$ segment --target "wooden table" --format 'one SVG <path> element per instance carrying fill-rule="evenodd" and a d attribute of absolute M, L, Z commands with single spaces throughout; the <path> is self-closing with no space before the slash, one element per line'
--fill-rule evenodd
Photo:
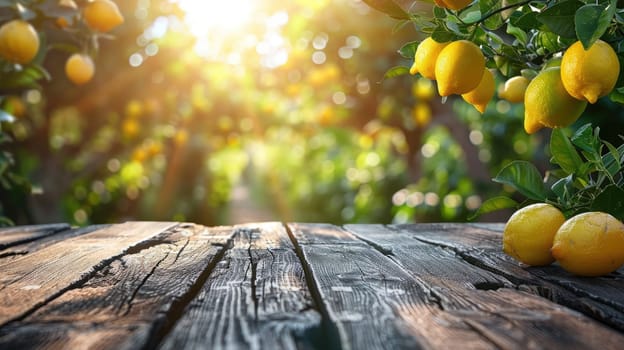
<path fill-rule="evenodd" d="M 577 278 L 565 272 L 557 265 L 541 268 L 524 267 L 501 252 L 501 224 L 420 224 L 407 226 L 302 224 L 261 223 L 227 227 L 208 227 L 185 223 L 155 222 L 132 222 L 75 229 L 63 224 L 18 227 L 0 230 L 0 349 L 50 348 L 55 349 L 140 349 L 144 348 L 181 349 L 382 349 L 624 349 L 624 270 L 599 278 Z"/>

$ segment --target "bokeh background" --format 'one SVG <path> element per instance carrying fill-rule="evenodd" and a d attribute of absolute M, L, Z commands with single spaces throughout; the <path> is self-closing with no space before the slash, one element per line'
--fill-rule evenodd
<path fill-rule="evenodd" d="M 127 0 L 117 2 L 126 22 L 112 32 L 114 39 L 101 41 L 94 81 L 77 88 L 63 76 L 65 52 L 51 50 L 44 65 L 53 77 L 41 90 L 28 90 L 18 97 L 24 109 L 10 129 L 16 141 L 5 146 L 16 156 L 17 171 L 33 183 L 32 195 L 14 189 L 0 189 L 2 212 L 18 224 L 64 221 L 79 225 L 136 220 L 181 220 L 211 225 L 270 220 L 342 223 L 393 223 L 467 220 L 485 199 L 513 191 L 490 181 L 503 166 L 514 159 L 532 160 L 544 172 L 548 167 L 547 130 L 528 137 L 522 129 L 523 107 L 494 98 L 483 115 L 460 99 L 450 98 L 443 103 L 431 82 L 412 75 L 383 79 L 390 67 L 412 64 L 396 52 L 406 42 L 424 39 L 413 26 L 394 20 L 357 0 L 240 0 L 218 1 Z M 587 110 L 579 125 L 590 119 L 604 130 L 601 137 L 615 141 L 624 124 L 622 110 L 605 100 Z M 479 219 L 503 221 L 508 215 L 507 211 Z"/>

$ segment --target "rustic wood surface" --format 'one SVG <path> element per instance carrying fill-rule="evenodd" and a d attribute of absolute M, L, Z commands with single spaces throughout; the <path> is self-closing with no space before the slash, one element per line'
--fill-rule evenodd
<path fill-rule="evenodd" d="M 374 349 L 621 349 L 624 342 L 624 270 L 599 278 L 581 278 L 568 274 L 556 264 L 539 268 L 525 266 L 506 256 L 501 249 L 502 224 L 351 225 L 258 223 L 223 227 L 208 227 L 187 223 L 157 222 L 130 222 L 122 224 L 72 228 L 65 223 L 0 229 L 0 349 Z"/>

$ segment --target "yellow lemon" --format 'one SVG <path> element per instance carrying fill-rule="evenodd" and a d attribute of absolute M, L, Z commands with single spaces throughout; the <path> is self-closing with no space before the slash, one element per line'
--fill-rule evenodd
<path fill-rule="evenodd" d="M 522 76 L 514 76 L 505 82 L 502 89 L 499 94 L 499 97 L 513 103 L 518 103 L 524 101 L 524 95 L 530 80 Z"/>
<path fill-rule="evenodd" d="M 578 119 L 585 109 L 587 102 L 578 100 L 569 95 L 565 89 L 561 80 L 560 68 L 554 67 L 540 72 L 529 84 L 526 90 L 524 98 L 525 109 L 524 124 L 525 131 L 530 134 L 534 133 L 544 127 L 554 128 L 568 126 Z"/>
<path fill-rule="evenodd" d="M 581 42 L 577 41 L 567 49 L 562 58 L 561 65 L 561 77 L 564 86 L 568 93 L 577 99 L 587 101 L 593 104 L 597 99 L 610 93 L 614 88 L 618 78 L 620 70 L 620 65 L 617 55 L 611 46 L 602 40 L 598 40 L 586 51 Z"/>
<path fill-rule="evenodd" d="M 435 0 L 435 3 L 440 7 L 456 10 L 460 10 L 468 6 L 472 1 L 473 0 Z"/>
<path fill-rule="evenodd" d="M 83 14 L 85 22 L 90 28 L 102 32 L 108 32 L 124 22 L 124 19 L 117 6 L 115 3 L 109 0 L 93 0 L 87 4 L 83 11 Z"/>
<path fill-rule="evenodd" d="M 624 263 L 624 224 L 609 214 L 601 212 L 587 212 L 575 216 L 566 221 L 559 229 L 554 239 L 552 250 L 552 255 L 564 269 L 572 273 L 583 276 L 598 276 L 607 274 L 616 270 Z"/>
<path fill-rule="evenodd" d="M 549 204 L 543 203 L 537 203 L 518 210 L 511 216 L 505 226 L 503 234 L 503 251 L 512 257 L 526 264 L 534 266 L 542 266 L 549 265 L 555 260 L 551 254 L 551 249 L 555 235 L 566 219 L 559 209 Z"/>
<path fill-rule="evenodd" d="M 485 67 L 485 59 L 478 46 L 471 42 L 466 40 L 458 40 L 450 43 L 440 52 L 436 61 L 435 70 L 435 74 L 438 84 L 438 88 L 440 96 L 447 96 L 453 94 L 464 94 L 476 88 L 481 81 Z"/>
<path fill-rule="evenodd" d="M 21 20 L 13 20 L 3 24 L 0 28 L 0 56 L 10 62 L 22 64 L 27 64 L 35 57 L 39 49 L 40 43 L 38 35 L 34 28 L 28 22 Z"/>
<path fill-rule="evenodd" d="M 417 103 L 414 107 L 412 111 L 412 116 L 415 123 L 418 127 L 426 127 L 430 122 L 432 118 L 432 113 L 431 108 L 428 104 L 424 103 Z"/>
<path fill-rule="evenodd" d="M 419 73 L 424 77 L 435 81 L 435 71 L 436 61 L 440 52 L 450 43 L 439 43 L 430 37 L 428 37 L 419 44 L 415 53 L 414 62 L 410 70 L 410 74 L 414 75 Z"/>
<path fill-rule="evenodd" d="M 70 56 L 66 62 L 65 69 L 66 75 L 70 81 L 77 85 L 81 85 L 86 83 L 91 80 L 93 76 L 95 71 L 95 67 L 93 62 L 89 55 L 76 53 Z"/>
<path fill-rule="evenodd" d="M 559 57 L 555 57 L 547 61 L 542 70 L 543 70 L 554 67 L 559 67 L 561 66 L 562 58 L 560 55 Z"/>
<path fill-rule="evenodd" d="M 485 69 L 482 75 L 481 81 L 477 87 L 469 92 L 461 95 L 464 100 L 469 103 L 473 105 L 480 113 L 484 113 L 487 105 L 494 95 L 495 93 L 495 84 L 494 77 L 492 73 L 489 69 Z"/>
<path fill-rule="evenodd" d="M 414 97 L 419 100 L 424 101 L 428 101 L 432 99 L 435 95 L 435 87 L 431 80 L 420 78 L 412 85 L 412 93 Z"/>

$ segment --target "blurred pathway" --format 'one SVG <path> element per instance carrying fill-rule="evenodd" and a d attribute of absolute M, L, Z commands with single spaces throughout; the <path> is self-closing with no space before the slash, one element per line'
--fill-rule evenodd
<path fill-rule="evenodd" d="M 223 224 L 230 225 L 255 222 L 274 221 L 279 221 L 278 215 L 273 213 L 270 208 L 263 206 L 255 201 L 251 197 L 248 185 L 241 181 L 232 189 L 228 210 L 227 221 Z"/>

